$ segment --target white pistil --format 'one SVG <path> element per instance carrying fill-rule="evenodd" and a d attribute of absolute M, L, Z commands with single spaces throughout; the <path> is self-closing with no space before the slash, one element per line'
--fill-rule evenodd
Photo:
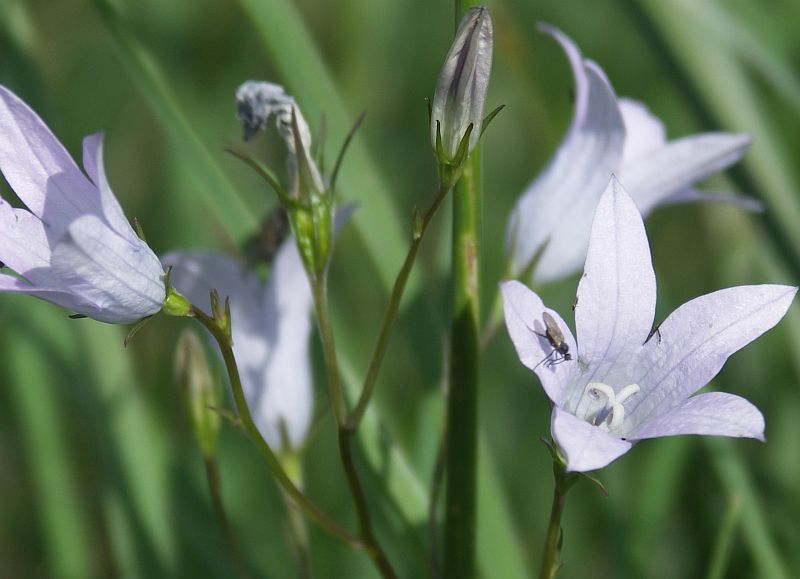
<path fill-rule="evenodd" d="M 599 426 L 605 430 L 613 430 L 620 426 L 624 419 L 625 411 L 623 403 L 641 390 L 638 384 L 631 384 L 626 386 L 617 394 L 611 386 L 600 382 L 592 382 L 586 385 L 585 391 L 597 401 L 601 395 L 605 397 L 606 401 L 603 408 L 594 418 L 592 423 L 596 425 L 600 422 Z"/>

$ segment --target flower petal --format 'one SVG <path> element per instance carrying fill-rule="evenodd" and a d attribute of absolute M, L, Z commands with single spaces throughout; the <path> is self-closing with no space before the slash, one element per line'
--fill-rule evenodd
<path fill-rule="evenodd" d="M 774 285 L 757 285 L 733 287 L 708 294 L 687 302 L 670 315 L 659 327 L 659 337 L 648 340 L 642 351 L 642 374 L 638 381 L 641 391 L 628 402 L 626 418 L 631 432 L 666 414 L 683 404 L 684 400 L 708 383 L 720 370 L 729 356 L 774 326 L 785 315 L 797 292 L 797 287 Z"/>
<path fill-rule="evenodd" d="M 646 215 L 657 205 L 713 174 L 737 162 L 742 156 L 751 142 L 751 136 L 744 134 L 720 133 L 707 133 L 671 141 L 663 147 L 638 158 L 635 163 L 623 165 L 618 176 L 635 200 L 641 212 Z"/>
<path fill-rule="evenodd" d="M 625 131 L 614 91 L 600 68 L 590 61 L 583 61 L 576 45 L 566 36 L 556 29 L 548 26 L 539 26 L 542 30 L 555 38 L 566 52 L 575 77 L 576 88 L 574 117 L 567 135 L 547 165 L 519 199 L 510 217 L 506 235 L 506 243 L 515 277 L 520 275 L 531 265 L 531 261 L 544 243 L 548 243 L 534 271 L 534 279 L 540 283 L 557 280 L 579 269 L 585 257 L 594 208 L 613 171 L 617 168 L 621 158 Z"/>
<path fill-rule="evenodd" d="M 666 205 L 690 202 L 711 202 L 726 203 L 734 205 L 751 212 L 760 213 L 764 211 L 764 205 L 757 199 L 743 195 L 739 195 L 728 192 L 721 192 L 704 190 L 700 190 L 693 188 L 688 188 L 674 194 L 662 202 L 661 205 Z"/>
<path fill-rule="evenodd" d="M 625 167 L 633 164 L 641 158 L 662 148 L 666 142 L 666 130 L 661 120 L 650 112 L 647 106 L 640 102 L 632 99 L 622 97 L 617 100 L 625 126 L 626 136 L 622 157 L 621 166 Z"/>
<path fill-rule="evenodd" d="M 103 215 L 113 230 L 121 236 L 133 242 L 138 239 L 123 211 L 107 180 L 103 160 L 103 133 L 96 133 L 83 138 L 83 164 L 87 174 L 98 189 Z"/>
<path fill-rule="evenodd" d="M 583 420 L 556 406 L 553 410 L 551 418 L 551 434 L 566 459 L 568 472 L 584 472 L 603 468 L 624 454 L 632 447 L 632 443 L 621 439 Z"/>
<path fill-rule="evenodd" d="M 537 374 L 548 397 L 557 405 L 561 402 L 565 385 L 571 382 L 571 377 L 575 371 L 575 363 L 570 361 L 549 365 L 545 361 L 555 351 L 546 338 L 541 337 L 545 332 L 542 314 L 546 311 L 553 316 L 561 331 L 572 355 L 576 355 L 576 345 L 570 329 L 558 313 L 545 307 L 538 295 L 518 281 L 509 281 L 501 284 L 503 298 L 505 322 L 510 336 L 522 363 Z"/>
<path fill-rule="evenodd" d="M 755 438 L 764 441 L 764 418 L 760 411 L 750 402 L 738 396 L 720 392 L 712 392 L 690 397 L 668 413 L 645 423 L 627 438 L 639 439 L 688 434 L 714 435 Z"/>
<path fill-rule="evenodd" d="M 27 278 L 29 282 L 36 285 L 47 283 L 51 277 L 49 271 L 51 255 L 50 243 L 47 238 L 48 232 L 40 220 L 25 209 L 13 207 L 0 198 L 0 260 L 17 273 Z"/>
<path fill-rule="evenodd" d="M 147 245 L 140 241 L 135 245 L 116 234 L 98 216 L 86 214 L 71 222 L 66 235 L 53 249 L 52 265 L 53 275 L 65 289 L 95 305 L 102 313 L 91 317 L 108 323 L 131 323 L 158 312 L 163 307 L 165 288 L 162 280 L 163 270 L 159 261 Z"/>
<path fill-rule="evenodd" d="M 64 290 L 51 287 L 45 287 L 33 286 L 18 278 L 10 275 L 0 274 L 0 292 L 20 293 L 45 300 L 68 310 L 99 320 L 103 314 L 103 310 L 85 300 L 80 296 L 74 295 Z"/>
<path fill-rule="evenodd" d="M 308 433 L 313 407 L 313 395 L 309 348 L 311 325 L 309 313 L 311 301 L 310 288 L 292 237 L 283 242 L 277 254 L 266 286 L 236 259 L 211 252 L 172 252 L 161 258 L 165 266 L 172 266 L 171 282 L 194 303 L 208 308 L 210 289 L 217 289 L 222 298 L 230 297 L 234 351 L 249 409 L 260 432 L 272 447 L 282 448 L 284 430 L 291 446 L 298 446 Z"/>
<path fill-rule="evenodd" d="M 86 213 L 102 214 L 96 189 L 81 172 L 63 146 L 35 112 L 7 88 L 0 86 L 0 169 L 11 187 L 32 213 L 57 230 L 59 236 L 64 232 L 69 222 Z"/>
<path fill-rule="evenodd" d="M 656 285 L 648 242 L 640 213 L 632 200 L 617 180 L 613 177 L 598 205 L 594 220 L 584 272 L 578 287 L 576 310 L 576 329 L 581 361 L 589 365 L 587 380 L 603 381 L 610 368 L 624 366 L 629 358 L 634 355 L 645 341 L 651 329 L 655 311 Z M 579 388 L 573 395 L 580 396 L 584 392 Z"/>

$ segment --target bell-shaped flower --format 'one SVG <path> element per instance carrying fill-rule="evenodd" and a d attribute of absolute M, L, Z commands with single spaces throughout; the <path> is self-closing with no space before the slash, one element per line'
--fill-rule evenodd
<path fill-rule="evenodd" d="M 468 129 L 472 125 L 467 151 L 472 151 L 479 140 L 483 121 L 483 111 L 490 77 L 493 45 L 493 28 L 488 8 L 480 6 L 469 10 L 462 19 L 438 77 L 431 109 L 431 139 L 434 150 L 449 161 L 454 160 Z M 442 151 L 437 151 L 437 133 L 441 139 Z"/>
<path fill-rule="evenodd" d="M 583 58 L 577 46 L 563 33 L 549 25 L 540 25 L 540 29 L 554 38 L 565 51 L 575 78 L 575 102 L 572 122 L 564 139 L 546 166 L 519 198 L 510 216 L 506 234 L 506 244 L 512 277 L 520 278 L 533 266 L 532 279 L 537 283 L 556 281 L 578 270 L 585 259 L 592 219 L 596 205 L 612 173 L 617 175 L 645 216 L 659 205 L 686 200 L 732 200 L 751 208 L 761 207 L 754 201 L 720 193 L 700 192 L 694 188 L 696 183 L 738 161 L 750 143 L 748 134 L 708 133 L 667 141 L 663 124 L 641 103 L 627 99 L 618 99 L 604 73 L 596 63 Z"/>
<path fill-rule="evenodd" d="M 156 255 L 133 231 L 107 181 L 103 166 L 102 134 L 87 136 L 83 142 L 84 175 L 62 145 L 37 114 L 7 88 L 0 86 L 0 169 L 11 188 L 28 209 L 17 208 L 0 198 L 0 259 L 14 274 L 0 274 L 0 291 L 28 294 L 51 302 L 79 314 L 109 323 L 131 323 L 156 313 L 162 308 L 165 298 L 164 271 Z"/>
<path fill-rule="evenodd" d="M 714 378 L 729 356 L 774 326 L 785 315 L 798 288 L 779 285 L 740 286 L 713 292 L 683 304 L 653 330 L 656 296 L 656 285 L 648 242 L 640 213 L 632 199 L 614 178 L 597 205 L 584 271 L 578 286 L 575 310 L 576 339 L 558 313 L 546 307 L 538 295 L 516 280 L 502 284 L 507 329 L 523 364 L 535 372 L 552 404 L 551 433 L 565 459 L 568 471 L 587 471 L 602 468 L 629 450 L 634 442 L 644 439 L 684 434 L 719 435 L 763 439 L 764 419 L 756 407 L 741 397 L 717 391 L 694 395 Z"/>
<path fill-rule="evenodd" d="M 217 253 L 196 251 L 174 251 L 162 257 L 164 265 L 171 268 L 170 282 L 192 302 L 208 309 L 210 291 L 215 288 L 223 301 L 227 297 L 230 301 L 233 349 L 248 407 L 261 434 L 273 448 L 292 449 L 301 445 L 308 431 L 313 411 L 313 397 L 309 345 L 312 299 L 311 290 L 293 238 L 285 239 L 276 254 L 266 283 L 237 259 Z"/>

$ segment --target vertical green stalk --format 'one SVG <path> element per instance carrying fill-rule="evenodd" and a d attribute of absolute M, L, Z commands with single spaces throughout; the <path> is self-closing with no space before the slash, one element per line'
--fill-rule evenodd
<path fill-rule="evenodd" d="M 24 455 L 32 483 L 32 493 L 37 509 L 29 515 L 37 518 L 43 544 L 42 562 L 39 572 L 58 579 L 74 579 L 93 576 L 92 547 L 88 517 L 82 504 L 77 479 L 69 462 L 71 451 L 67 430 L 70 409 L 63 406 L 58 394 L 59 376 L 52 372 L 34 339 L 23 333 L 17 333 L 14 338 L 6 341 L 9 379 L 11 390 L 12 411 L 19 419 L 18 423 L 24 447 Z"/>
<path fill-rule="evenodd" d="M 540 570 L 539 579 L 554 579 L 561 565 L 560 555 L 561 539 L 561 519 L 567 491 L 576 480 L 576 476 L 566 472 L 563 462 L 554 459 L 554 490 L 553 501 Z"/>
<path fill-rule="evenodd" d="M 462 176 L 454 189 L 453 202 L 452 275 L 452 313 L 450 355 L 449 391 L 447 414 L 446 470 L 447 474 L 444 555 L 444 579 L 470 579 L 475 577 L 476 497 L 478 364 L 479 342 L 479 260 L 479 247 L 478 238 L 481 198 L 480 154 L 477 147 L 466 162 Z M 455 0 L 455 21 L 457 25 L 465 11 L 478 3 L 471 0 Z"/>
<path fill-rule="evenodd" d="M 248 570 L 241 555 L 223 500 L 219 467 L 217 461 L 212 457 L 204 457 L 204 463 L 208 486 L 211 494 L 212 502 L 213 506 L 218 518 L 231 561 L 242 579 L 252 579 L 252 576 Z"/>

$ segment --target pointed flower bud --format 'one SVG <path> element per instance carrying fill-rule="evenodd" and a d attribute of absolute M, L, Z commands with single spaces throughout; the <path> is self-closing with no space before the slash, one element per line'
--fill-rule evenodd
<path fill-rule="evenodd" d="M 174 370 L 175 380 L 185 394 L 188 414 L 196 440 L 205 457 L 210 457 L 213 453 L 221 423 L 221 417 L 217 409 L 220 405 L 220 384 L 210 370 L 204 348 L 196 334 L 190 330 L 185 330 L 179 338 L 175 353 Z"/>
<path fill-rule="evenodd" d="M 493 31 L 491 18 L 487 7 L 474 7 L 468 11 L 460 23 L 454 40 L 439 75 L 431 110 L 431 134 L 432 144 L 441 164 L 446 161 L 451 163 L 459 157 L 463 157 L 458 164 L 462 164 L 467 155 L 474 149 L 480 137 L 483 119 L 483 110 L 490 76 L 493 44 Z M 465 152 L 459 150 L 471 124 L 472 128 Z"/>

